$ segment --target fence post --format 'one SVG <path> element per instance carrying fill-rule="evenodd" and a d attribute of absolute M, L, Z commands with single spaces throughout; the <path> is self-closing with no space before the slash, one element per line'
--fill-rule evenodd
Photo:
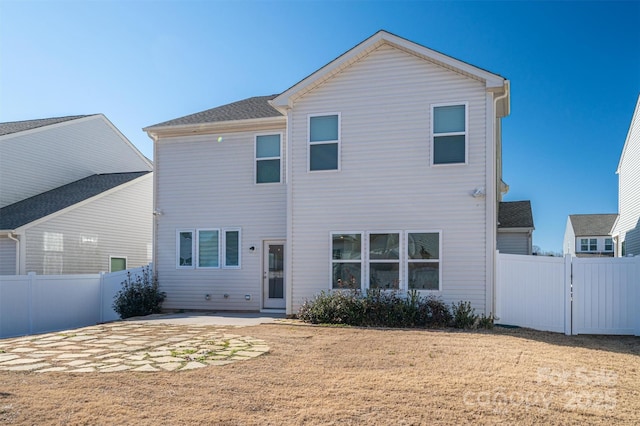
<path fill-rule="evenodd" d="M 29 335 L 33 334 L 33 314 L 34 292 L 36 276 L 36 272 L 30 272 L 26 275 L 28 275 L 29 279 L 28 283 L 29 289 L 28 313 L 29 321 Z"/>
<path fill-rule="evenodd" d="M 572 259 L 571 255 L 567 254 L 564 258 L 564 287 L 565 295 L 564 312 L 565 316 L 564 325 L 564 329 L 565 335 L 573 335 L 572 319 L 573 321 L 572 286 Z"/>
<path fill-rule="evenodd" d="M 104 290 L 105 272 L 99 272 L 99 289 L 100 293 L 99 300 L 100 305 L 99 316 L 99 322 L 102 323 L 104 322 Z"/>

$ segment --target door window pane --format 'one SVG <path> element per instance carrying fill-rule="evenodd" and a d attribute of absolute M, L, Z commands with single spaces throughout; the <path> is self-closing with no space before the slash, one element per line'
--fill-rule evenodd
<path fill-rule="evenodd" d="M 280 299 L 284 298 L 284 245 L 269 245 L 269 256 L 268 297 L 272 299 Z"/>

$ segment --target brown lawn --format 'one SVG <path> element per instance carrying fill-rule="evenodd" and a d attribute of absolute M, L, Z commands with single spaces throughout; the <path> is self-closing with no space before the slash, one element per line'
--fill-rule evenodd
<path fill-rule="evenodd" d="M 160 425 L 226 424 L 230 425 L 343 424 L 640 424 L 640 337 L 568 336 L 524 330 L 498 329 L 486 332 L 466 332 L 340 328 L 272 324 L 237 329 L 232 332 L 265 340 L 272 350 L 266 355 L 225 366 L 212 366 L 192 371 L 153 373 L 38 373 L 0 372 L 0 424 L 113 425 L 121 424 Z"/>

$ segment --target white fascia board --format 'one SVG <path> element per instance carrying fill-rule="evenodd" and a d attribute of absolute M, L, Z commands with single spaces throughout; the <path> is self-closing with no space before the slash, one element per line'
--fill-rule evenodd
<path fill-rule="evenodd" d="M 534 230 L 536 228 L 532 227 L 522 227 L 502 228 L 498 227 L 497 230 L 498 233 L 517 233 L 530 232 Z"/>
<path fill-rule="evenodd" d="M 371 37 L 362 42 L 280 94 L 269 102 L 273 107 L 282 111 L 292 107 L 294 99 L 334 75 L 382 44 L 387 43 L 400 49 L 451 70 L 483 82 L 488 90 L 503 91 L 506 79 L 500 76 L 410 41 L 384 31 L 379 31 Z"/>
<path fill-rule="evenodd" d="M 149 173 L 115 187 L 89 198 L 67 207 L 16 228 L 13 232 L 20 233 L 20 234 L 27 230 L 27 229 L 62 215 L 109 195 L 147 179 L 153 179 L 153 172 L 149 172 Z"/>
<path fill-rule="evenodd" d="M 209 134 L 213 133 L 247 131 L 259 130 L 265 127 L 272 126 L 279 126 L 283 128 L 286 122 L 286 116 L 280 117 L 270 117 L 253 119 L 226 121 L 193 124 L 173 125 L 158 127 L 151 126 L 143 129 L 154 141 L 161 137 L 185 136 L 197 134 Z"/>

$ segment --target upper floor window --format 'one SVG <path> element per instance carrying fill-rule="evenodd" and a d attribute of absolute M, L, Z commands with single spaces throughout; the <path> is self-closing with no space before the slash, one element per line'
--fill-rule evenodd
<path fill-rule="evenodd" d="M 309 171 L 339 170 L 340 136 L 340 114 L 330 114 L 328 115 L 313 115 L 309 116 L 308 128 L 309 140 Z"/>
<path fill-rule="evenodd" d="M 257 184 L 268 183 L 277 183 L 281 182 L 281 134 L 274 134 L 272 135 L 260 135 L 256 136 L 255 149 L 256 164 L 255 175 Z"/>
<path fill-rule="evenodd" d="M 436 105 L 432 106 L 432 133 L 433 137 L 432 152 L 433 164 L 437 165 L 442 164 L 463 164 L 467 162 L 466 154 L 467 138 L 467 104 L 456 104 L 454 105 Z"/>

